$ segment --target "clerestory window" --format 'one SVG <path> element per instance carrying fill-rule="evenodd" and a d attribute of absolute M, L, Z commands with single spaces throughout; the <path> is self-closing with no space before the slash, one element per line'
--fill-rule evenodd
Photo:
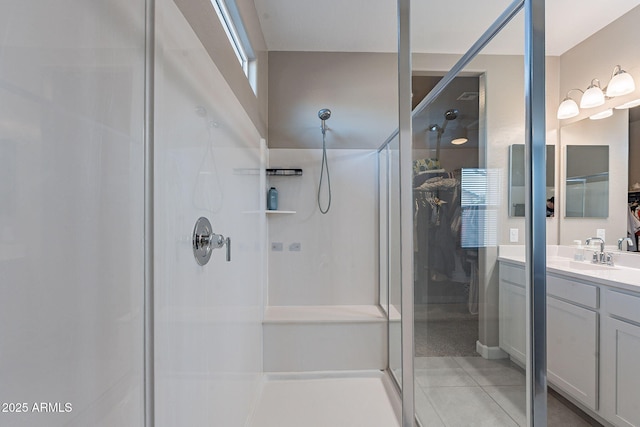
<path fill-rule="evenodd" d="M 255 54 L 252 48 L 245 28 L 236 4 L 234 0 L 210 0 L 216 11 L 238 60 L 255 94 L 256 93 L 255 62 L 256 61 Z"/>

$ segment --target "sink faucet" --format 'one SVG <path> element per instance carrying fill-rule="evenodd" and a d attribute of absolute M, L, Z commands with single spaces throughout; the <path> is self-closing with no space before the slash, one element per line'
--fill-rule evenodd
<path fill-rule="evenodd" d="M 627 250 L 629 247 L 633 247 L 634 244 L 632 240 L 628 237 L 624 238 L 622 238 L 618 239 L 618 248 L 621 252 L 622 250 L 622 244 L 625 243 L 627 244 Z"/>
<path fill-rule="evenodd" d="M 586 246 L 590 246 L 592 241 L 599 241 L 600 245 L 600 251 L 599 253 L 595 252 L 592 261 L 592 263 L 605 263 L 605 255 L 604 250 L 605 244 L 604 239 L 603 239 L 599 237 L 591 237 L 586 240 Z"/>

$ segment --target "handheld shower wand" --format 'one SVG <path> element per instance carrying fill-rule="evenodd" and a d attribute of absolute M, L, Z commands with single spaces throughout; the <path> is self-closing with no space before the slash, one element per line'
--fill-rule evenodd
<path fill-rule="evenodd" d="M 329 119 L 331 115 L 331 110 L 325 108 L 320 110 L 319 109 L 318 116 L 322 122 L 321 124 L 321 128 L 323 135 L 325 135 L 326 129 L 326 125 L 325 121 Z"/>
<path fill-rule="evenodd" d="M 327 127 L 325 122 L 331 117 L 331 112 L 328 108 L 324 108 L 318 111 L 318 116 L 321 121 L 321 127 L 323 143 L 323 150 L 321 168 L 320 180 L 319 182 L 317 200 L 319 209 L 322 214 L 325 214 L 329 211 L 331 203 L 331 189 L 329 171 L 327 158 L 326 153 L 326 131 Z M 324 172 L 326 168 L 328 195 L 328 202 L 326 208 L 327 209 L 323 209 L 320 199 L 321 194 L 321 190 Z"/>

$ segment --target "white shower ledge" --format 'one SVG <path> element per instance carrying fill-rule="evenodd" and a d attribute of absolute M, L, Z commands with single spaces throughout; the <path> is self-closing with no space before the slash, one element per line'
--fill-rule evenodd
<path fill-rule="evenodd" d="M 268 306 L 265 311 L 264 323 L 337 323 L 346 322 L 353 323 L 382 322 L 386 320 L 386 315 L 378 305 L 310 305 L 308 306 Z"/>
<path fill-rule="evenodd" d="M 368 369 L 378 370 L 386 368 L 387 348 L 386 338 L 387 328 L 386 316 L 378 305 L 315 305 L 313 306 L 268 306 L 265 311 L 263 326 L 263 364 L 265 372 L 287 372 L 338 371 Z"/>

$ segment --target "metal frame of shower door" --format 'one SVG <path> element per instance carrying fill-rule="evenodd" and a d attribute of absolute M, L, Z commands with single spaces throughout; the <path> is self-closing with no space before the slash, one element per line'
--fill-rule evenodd
<path fill-rule="evenodd" d="M 399 139 L 399 150 L 400 212 L 401 307 L 402 397 L 402 427 L 414 427 L 415 418 L 413 357 L 414 353 L 413 276 L 413 240 L 412 137 L 411 92 L 411 75 L 412 71 L 410 33 L 410 6 L 411 0 L 398 0 L 397 5 L 398 27 L 398 71 L 399 123 L 398 131 Z"/>
<path fill-rule="evenodd" d="M 527 418 L 529 426 L 539 427 L 546 426 L 547 420 L 546 371 L 546 217 L 541 210 L 532 207 L 544 205 L 546 196 L 545 99 L 545 0 L 515 0 L 423 100 L 414 110 L 413 115 L 418 114 L 437 97 L 448 84 L 524 6 L 525 12 L 525 172 L 526 176 L 525 187 L 527 206 L 525 222 L 526 228 L 526 276 L 528 287 L 527 325 Z M 399 130 L 388 138 L 388 142 L 399 133 L 400 139 L 401 234 L 402 350 L 402 427 L 413 427 L 415 414 L 414 401 L 413 354 L 413 272 L 412 209 L 402 208 L 412 206 L 411 195 L 411 149 L 412 115 L 410 110 L 411 90 L 410 0 L 398 0 Z"/>
<path fill-rule="evenodd" d="M 546 205 L 546 134 L 545 111 L 545 0 L 525 0 L 525 184 L 525 232 L 526 240 L 525 251 L 526 259 L 525 270 L 528 295 L 527 314 L 527 414 L 528 426 L 547 426 L 546 313 L 546 214 L 541 208 Z"/>
<path fill-rule="evenodd" d="M 390 267 L 389 255 L 390 201 L 389 193 L 390 187 L 390 171 L 389 148 L 388 143 L 384 143 L 377 151 L 377 190 L 376 194 L 378 210 L 377 220 L 379 235 L 377 239 L 378 243 L 378 263 L 385 262 L 385 268 L 386 274 L 384 278 L 381 275 L 382 269 L 380 264 L 377 268 L 378 274 L 378 302 L 382 306 L 381 300 L 383 296 L 383 289 L 380 285 L 382 280 L 386 294 L 386 304 L 384 307 L 387 322 L 386 329 L 387 333 L 386 352 L 386 368 L 393 380 L 392 382 L 399 393 L 401 392 L 391 368 L 391 355 L 390 340 L 391 332 L 390 327 L 391 323 L 390 314 L 390 275 L 389 271 Z M 384 205 L 380 195 L 382 187 L 380 181 L 380 175 L 383 168 L 381 162 L 381 154 L 384 150 L 386 162 L 384 164 L 386 180 L 384 180 L 385 194 Z M 382 257 L 381 232 L 386 235 L 386 248 L 384 262 Z M 381 205 L 386 209 L 385 217 L 386 219 L 383 225 L 380 213 Z"/>
<path fill-rule="evenodd" d="M 144 394 L 143 398 L 144 410 L 144 427 L 153 427 L 155 423 L 154 386 L 154 98 L 155 76 L 154 72 L 155 62 L 155 0 L 145 0 L 145 68 L 144 99 L 144 308 L 144 333 L 143 368 Z"/>

